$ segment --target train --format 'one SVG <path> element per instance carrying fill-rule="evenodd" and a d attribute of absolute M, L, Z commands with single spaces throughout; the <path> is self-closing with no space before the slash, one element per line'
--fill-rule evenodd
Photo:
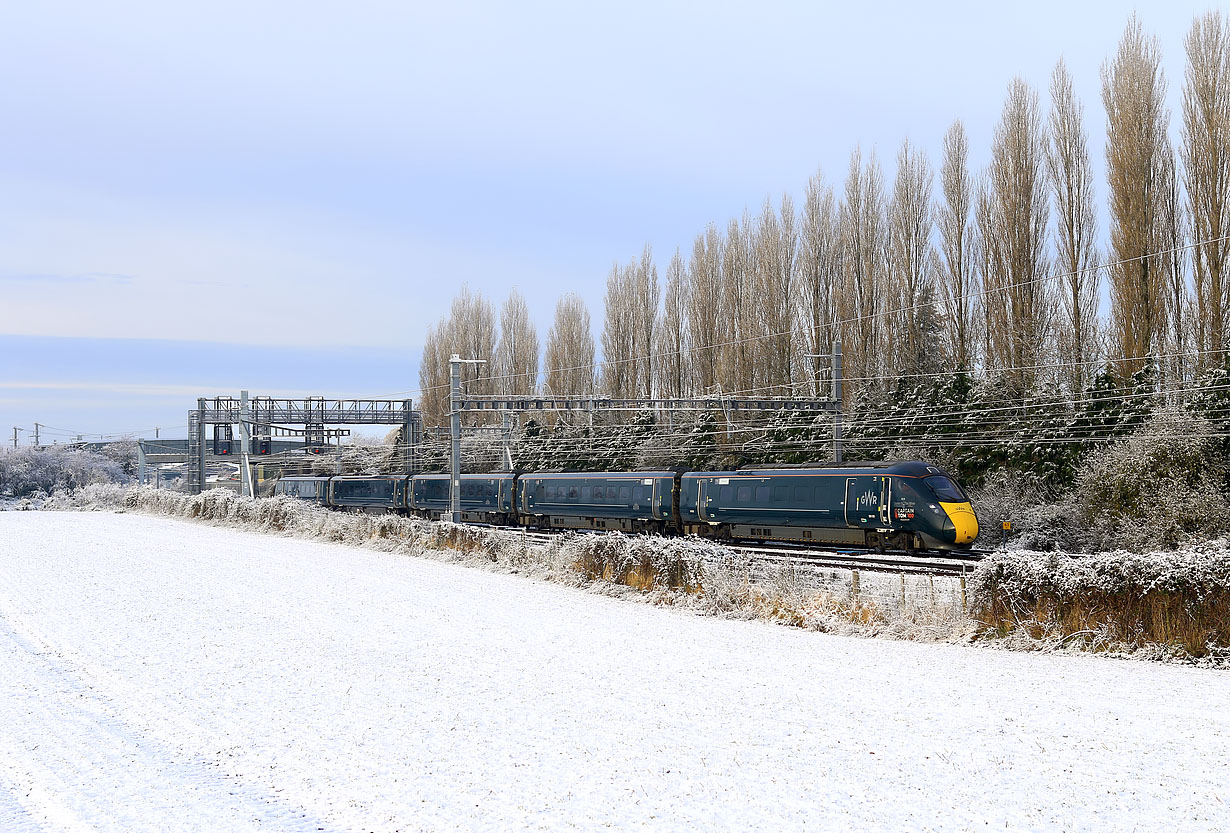
<path fill-rule="evenodd" d="M 978 534 L 978 521 L 969 497 L 951 475 L 924 460 L 742 468 L 729 471 L 658 470 L 615 472 L 503 472 L 460 475 L 460 509 L 463 522 L 548 530 L 608 530 L 669 535 L 695 535 L 727 541 L 782 542 L 803 545 L 844 546 L 880 550 L 956 552 L 970 550 Z M 450 514 L 450 479 L 448 474 L 387 475 L 285 476 L 276 482 L 274 492 L 340 510 L 395 513 L 437 519 Z"/>

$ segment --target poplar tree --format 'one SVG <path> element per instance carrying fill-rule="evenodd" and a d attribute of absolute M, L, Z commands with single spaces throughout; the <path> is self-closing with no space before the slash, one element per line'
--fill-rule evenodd
<path fill-rule="evenodd" d="M 1164 324 L 1164 289 L 1162 264 L 1156 252 L 1164 247 L 1160 218 L 1169 114 L 1164 105 L 1166 87 L 1156 38 L 1146 37 L 1136 16 L 1131 17 L 1114 58 L 1102 65 L 1102 96 L 1107 116 L 1106 153 L 1111 224 L 1108 275 L 1111 291 L 1111 332 L 1121 377 L 1126 378 L 1144 366 L 1146 356 L 1159 350 Z"/>
<path fill-rule="evenodd" d="M 557 303 L 553 324 L 549 331 L 544 359 L 546 392 L 553 396 L 588 396 L 594 393 L 595 359 L 595 344 L 591 331 L 589 312 L 581 298 L 573 293 L 566 293 Z"/>
<path fill-rule="evenodd" d="M 507 395 L 532 395 L 537 390 L 539 359 L 539 341 L 525 299 L 514 289 L 503 305 L 500 317 L 500 336 L 496 354 L 497 387 L 500 393 Z"/>
<path fill-rule="evenodd" d="M 926 339 L 937 313 L 932 302 L 934 295 L 934 252 L 930 242 L 932 230 L 931 198 L 933 173 L 924 155 L 905 140 L 897 156 L 897 171 L 887 216 L 887 246 L 888 284 L 885 316 L 887 327 L 886 348 L 889 364 L 886 368 L 890 375 L 923 373 L 936 365 L 936 347 Z"/>
<path fill-rule="evenodd" d="M 1230 247 L 1230 160 L 1230 32 L 1220 12 L 1211 11 L 1195 19 L 1185 41 L 1187 61 L 1183 99 L 1182 155 L 1193 242 L 1192 254 L 1195 296 L 1195 337 L 1203 367 L 1226 367 L 1227 316 L 1230 305 L 1230 282 L 1226 273 Z"/>
<path fill-rule="evenodd" d="M 983 274 L 983 306 L 986 317 L 988 370 L 1002 374 L 1011 396 L 1022 397 L 1035 390 L 1039 370 L 1049 356 L 1053 294 L 1045 249 L 1048 220 L 1044 142 L 1037 93 L 1019 78 L 1011 82 L 1000 122 L 994 134 L 991 161 L 979 194 L 977 212 Z"/>
<path fill-rule="evenodd" d="M 940 175 L 943 200 L 936 208 L 935 213 L 941 241 L 940 292 L 945 310 L 947 343 L 954 369 L 959 373 L 968 373 L 975 367 L 977 340 L 974 321 L 976 316 L 977 294 L 975 267 L 975 231 L 971 228 L 972 186 L 968 166 L 968 140 L 964 125 L 956 120 L 946 133 L 943 142 L 943 159 Z"/>
<path fill-rule="evenodd" d="M 1094 369 L 1099 277 L 1095 244 L 1096 226 L 1092 173 L 1083 121 L 1083 107 L 1074 95 L 1071 77 L 1061 59 L 1052 73 L 1047 163 L 1055 210 L 1058 283 L 1062 317 L 1056 339 L 1061 377 L 1074 398 L 1079 398 L 1090 383 Z"/>
<path fill-rule="evenodd" d="M 823 356 L 830 353 L 835 339 L 836 298 L 840 276 L 840 257 L 836 209 L 832 188 L 826 186 L 820 172 L 808 180 L 801 220 L 797 286 L 800 317 L 800 343 L 811 356 L 807 361 L 810 373 L 811 394 L 821 396 L 821 368 L 827 364 Z"/>

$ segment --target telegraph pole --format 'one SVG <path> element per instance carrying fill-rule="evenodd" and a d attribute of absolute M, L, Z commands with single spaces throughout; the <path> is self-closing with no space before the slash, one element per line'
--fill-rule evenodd
<path fill-rule="evenodd" d="M 839 335 L 833 344 L 832 361 L 832 398 L 835 404 L 833 415 L 833 446 L 834 462 L 838 463 L 842 462 L 842 347 Z"/>
<path fill-rule="evenodd" d="M 36 422 L 34 424 L 34 430 L 33 434 L 34 438 L 34 443 L 35 447 L 40 447 L 40 439 L 39 434 L 40 424 Z"/>
<path fill-rule="evenodd" d="M 461 489 L 461 462 L 460 458 L 461 428 L 460 411 L 461 397 L 460 376 L 461 364 L 483 364 L 485 360 L 462 359 L 459 354 L 452 354 L 450 358 L 450 432 L 451 436 L 450 471 L 450 515 L 453 523 L 461 523 L 460 493 Z"/>
<path fill-rule="evenodd" d="M 240 393 L 240 427 L 241 449 L 241 495 L 248 497 L 255 497 L 254 493 L 249 456 L 250 450 L 250 425 L 249 392 L 243 389 Z"/>
<path fill-rule="evenodd" d="M 17 427 L 13 427 L 13 445 L 14 449 L 18 449 L 18 432 L 25 430 Z"/>
<path fill-rule="evenodd" d="M 506 410 L 501 411 L 502 425 L 502 434 L 503 460 L 505 469 L 510 472 L 513 471 L 512 444 L 512 413 Z"/>

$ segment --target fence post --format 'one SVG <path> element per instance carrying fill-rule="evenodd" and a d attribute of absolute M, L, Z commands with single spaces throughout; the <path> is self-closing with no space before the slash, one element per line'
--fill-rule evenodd
<path fill-rule="evenodd" d="M 961 602 L 962 612 L 967 612 L 966 578 L 963 572 L 959 578 L 960 584 Z"/>
<path fill-rule="evenodd" d="M 900 606 L 904 609 L 906 605 L 906 583 L 904 572 L 899 574 L 900 576 Z"/>
<path fill-rule="evenodd" d="M 851 570 L 852 582 L 851 586 L 852 592 L 852 599 L 855 606 L 859 605 L 860 599 L 860 578 L 858 570 Z"/>

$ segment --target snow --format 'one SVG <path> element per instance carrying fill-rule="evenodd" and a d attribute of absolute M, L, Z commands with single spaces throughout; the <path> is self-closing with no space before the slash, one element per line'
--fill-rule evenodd
<path fill-rule="evenodd" d="M 700 616 L 436 561 L 135 515 L 26 512 L 0 514 L 0 831 L 460 830 L 639 828 L 657 830 L 1226 830 L 1230 825 L 1230 679 L 1222 670 L 854 638 Z"/>

